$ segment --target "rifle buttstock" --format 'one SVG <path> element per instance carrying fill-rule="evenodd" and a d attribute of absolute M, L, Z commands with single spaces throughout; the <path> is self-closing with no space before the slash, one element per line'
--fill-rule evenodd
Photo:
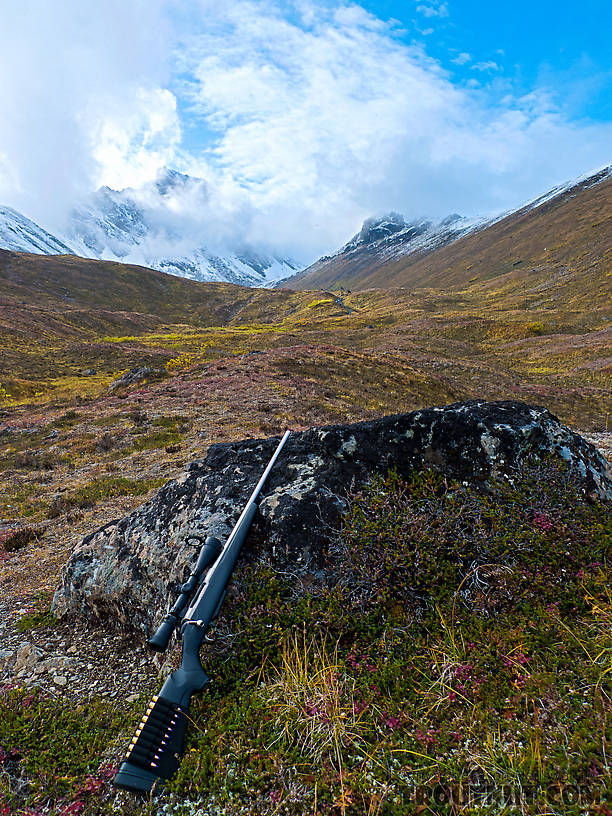
<path fill-rule="evenodd" d="M 157 779 L 170 779 L 178 768 L 184 748 L 190 702 L 193 694 L 202 691 L 210 679 L 202 667 L 199 658 L 199 650 L 202 634 L 198 626 L 188 624 L 183 635 L 183 651 L 180 668 L 169 675 L 158 695 L 153 698 L 130 743 L 123 763 L 114 781 L 115 786 L 136 792 L 150 792 Z"/>

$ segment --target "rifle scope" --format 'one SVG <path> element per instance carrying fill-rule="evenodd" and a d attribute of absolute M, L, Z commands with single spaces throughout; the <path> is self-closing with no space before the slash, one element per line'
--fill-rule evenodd
<path fill-rule="evenodd" d="M 217 559 L 223 548 L 222 543 L 214 537 L 208 535 L 202 547 L 196 563 L 187 580 L 181 587 L 181 592 L 177 600 L 152 637 L 147 641 L 147 645 L 156 652 L 164 652 L 168 646 L 171 637 L 176 627 L 180 624 L 185 609 L 198 586 L 203 575 L 210 565 Z M 188 536 L 193 539 L 197 536 Z"/>

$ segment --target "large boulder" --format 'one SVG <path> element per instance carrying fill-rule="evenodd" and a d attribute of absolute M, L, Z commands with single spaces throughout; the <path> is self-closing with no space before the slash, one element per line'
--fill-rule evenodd
<path fill-rule="evenodd" d="M 516 471 L 528 455 L 557 454 L 582 478 L 585 492 L 602 500 L 612 500 L 612 472 L 608 463 L 593 446 L 564 426 L 549 411 L 520 403 L 471 401 L 440 408 L 432 408 L 355 424 L 317 428 L 290 435 L 264 489 L 259 514 L 244 548 L 244 558 L 262 547 L 281 570 L 290 563 L 293 570 L 312 565 L 322 566 L 327 541 L 337 528 L 349 491 L 362 487 L 374 474 L 396 469 L 401 475 L 432 465 L 447 475 L 487 487 L 488 481 Z M 78 615 L 99 616 L 150 633 L 165 613 L 167 598 L 174 599 L 198 552 L 188 535 L 227 537 L 279 440 L 272 438 L 213 445 L 204 460 L 192 462 L 184 476 L 168 483 L 150 500 L 121 520 L 114 521 L 83 539 L 64 568 L 53 608 L 58 616 Z"/>

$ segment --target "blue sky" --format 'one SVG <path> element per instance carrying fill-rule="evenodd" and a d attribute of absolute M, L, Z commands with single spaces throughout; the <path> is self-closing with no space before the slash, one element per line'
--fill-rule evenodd
<path fill-rule="evenodd" d="M 408 31 L 433 29 L 431 33 L 424 35 L 429 53 L 437 58 L 460 82 L 468 82 L 476 78 L 484 84 L 488 81 L 495 87 L 508 83 L 515 92 L 527 93 L 536 86 L 547 87 L 557 102 L 575 116 L 587 116 L 599 121 L 610 121 L 612 117 L 612 49 L 610 41 L 612 26 L 612 5 L 604 0 L 584 0 L 580 2 L 550 2 L 546 0 L 514 0 L 510 2 L 483 2 L 479 0 L 452 0 L 442 4 L 430 2 L 412 4 L 384 1 L 365 2 L 364 6 L 379 16 L 397 19 L 405 25 Z M 415 5 L 438 10 L 443 6 L 443 16 L 429 16 L 415 11 Z M 474 65 L 492 63 L 498 67 L 485 72 L 474 71 Z M 460 54 L 470 55 L 471 59 L 459 64 L 455 61 Z"/>
<path fill-rule="evenodd" d="M 0 52 L 0 103 L 0 200 L 58 231 L 73 201 L 100 185 L 142 188 L 166 166 L 207 179 L 210 197 L 195 226 L 203 235 L 222 222 L 251 240 L 306 261 L 336 248 L 357 231 L 363 218 L 395 209 L 409 218 L 491 214 L 512 208 L 567 180 L 612 162 L 612 57 L 608 43 L 612 14 L 608 3 L 555 4 L 541 0 L 500 3 L 471 0 L 363 0 L 359 3 L 330 0 L 228 0 L 109 0 L 97 4 L 66 0 L 59 4 L 34 0 L 5 8 L 3 25 L 12 32 Z"/>

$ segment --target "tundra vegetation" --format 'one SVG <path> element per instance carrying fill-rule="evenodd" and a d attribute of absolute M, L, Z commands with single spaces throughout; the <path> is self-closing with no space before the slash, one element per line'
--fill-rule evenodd
<path fill-rule="evenodd" d="M 76 700 L 64 691 L 7 682 L 0 691 L 0 814 L 186 813 L 235 814 L 588 813 L 610 816 L 610 680 L 612 673 L 609 510 L 587 499 L 568 472 L 554 462 L 531 461 L 519 479 L 494 484 L 490 493 L 442 480 L 435 472 L 416 474 L 405 484 L 392 473 L 354 497 L 328 558 L 334 586 L 300 585 L 270 569 L 263 558 L 241 565 L 206 658 L 215 682 L 194 708 L 186 759 L 161 800 L 149 803 L 111 792 L 109 780 L 155 685 L 138 686 L 139 700 L 115 702 L 102 695 Z M 61 567 L 80 538 L 137 506 L 163 481 L 178 475 L 213 443 L 336 422 L 354 421 L 467 399 L 519 399 L 546 406 L 577 431 L 604 432 L 611 429 L 609 252 L 594 272 L 587 250 L 575 276 L 527 264 L 475 274 L 469 263 L 441 285 L 359 291 L 256 291 L 223 284 L 204 285 L 121 264 L 0 253 L 2 377 L 0 391 L 0 552 L 4 625 L 44 636 L 56 627 L 47 613 Z M 108 391 L 123 372 L 142 366 L 164 373 Z M 444 801 L 446 783 L 456 800 Z"/>
<path fill-rule="evenodd" d="M 180 771 L 161 797 L 149 802 L 109 791 L 112 767 L 139 719 L 149 688 L 131 707 L 93 698 L 81 706 L 29 688 L 3 688 L 0 700 L 1 782 L 5 813 L 159 813 L 163 805 L 168 813 L 404 814 L 473 812 L 478 813 L 610 813 L 612 637 L 611 551 L 612 519 L 606 509 L 588 497 L 564 465 L 552 459 L 527 462 L 519 478 L 497 482 L 486 492 L 428 471 L 403 481 L 393 472 L 352 496 L 349 508 L 327 554 L 332 582 L 299 582 L 270 568 L 263 554 L 240 566 L 205 659 L 215 682 L 192 709 L 193 724 Z M 29 625 L 50 625 L 38 614 Z"/>

